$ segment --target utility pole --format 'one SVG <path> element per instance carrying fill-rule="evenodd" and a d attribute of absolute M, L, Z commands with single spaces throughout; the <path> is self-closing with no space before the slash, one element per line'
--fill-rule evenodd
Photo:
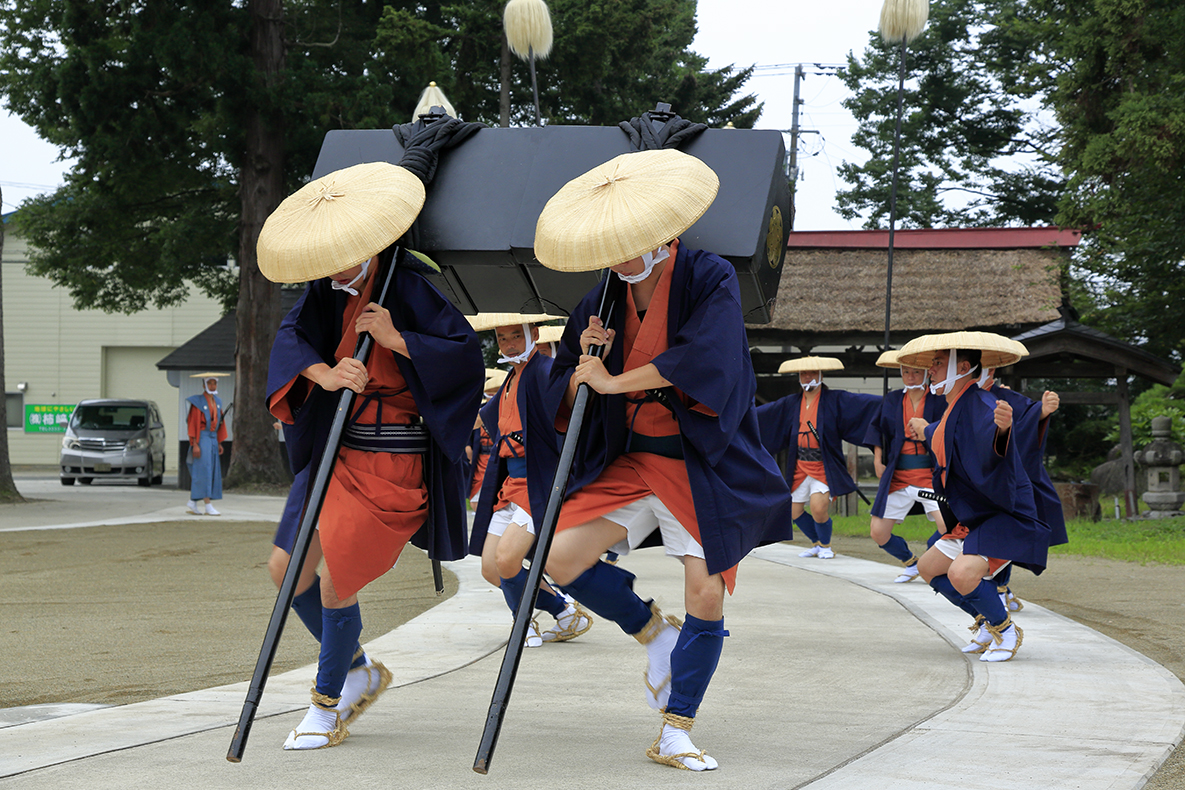
<path fill-rule="evenodd" d="M 789 171 L 788 175 L 789 185 L 790 207 L 789 228 L 793 231 L 796 212 L 796 186 L 799 175 L 797 162 L 798 142 L 800 133 L 799 124 L 799 109 L 802 103 L 800 96 L 800 84 L 804 76 L 803 65 L 800 63 L 795 66 L 794 76 L 793 103 L 791 132 L 791 143 L 789 155 Z"/>

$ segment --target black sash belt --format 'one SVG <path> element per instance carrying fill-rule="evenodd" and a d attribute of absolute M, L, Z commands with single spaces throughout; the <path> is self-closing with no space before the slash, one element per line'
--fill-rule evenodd
<path fill-rule="evenodd" d="M 797 451 L 797 460 L 809 462 L 821 462 L 823 457 L 821 448 L 813 447 L 798 446 Z"/>
<path fill-rule="evenodd" d="M 423 424 L 403 425 L 398 424 L 377 426 L 352 424 L 343 431 L 342 446 L 352 449 L 369 452 L 378 452 L 402 454 L 421 454 L 428 452 L 430 439 L 427 429 Z"/>
<path fill-rule="evenodd" d="M 896 470 L 932 469 L 933 465 L 928 454 L 903 454 L 898 457 L 896 465 Z"/>
<path fill-rule="evenodd" d="M 630 453 L 639 452 L 644 452 L 674 459 L 684 459 L 680 434 L 660 437 L 654 437 L 637 433 L 631 433 L 628 440 L 626 452 Z"/>

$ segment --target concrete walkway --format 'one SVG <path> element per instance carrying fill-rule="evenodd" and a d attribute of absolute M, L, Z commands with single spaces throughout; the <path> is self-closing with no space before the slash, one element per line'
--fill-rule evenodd
<path fill-rule="evenodd" d="M 833 560 L 799 559 L 795 545 L 777 545 L 758 550 L 741 567 L 737 594 L 726 602 L 726 626 L 732 633 L 692 735 L 722 766 L 701 778 L 654 764 L 642 754 L 658 732 L 658 716 L 643 703 L 641 677 L 646 659 L 636 643 L 603 621 L 578 640 L 526 651 L 488 777 L 470 771 L 510 625 L 502 596 L 482 582 L 476 559 L 449 565 L 461 581 L 459 594 L 366 647 L 396 674 L 392 688 L 353 728 L 342 747 L 311 753 L 285 753 L 279 747 L 307 705 L 312 665 L 270 679 L 242 763 L 224 760 L 246 691 L 246 682 L 127 706 L 45 706 L 0 710 L 0 786 L 6 788 L 283 788 L 344 782 L 347 787 L 646 788 L 700 781 L 727 788 L 1075 788 L 1090 790 L 1139 788 L 1168 755 L 1185 731 L 1185 688 L 1169 671 L 1109 638 L 1030 603 L 1016 618 L 1026 637 L 1017 659 L 996 666 L 965 658 L 957 649 L 968 637 L 966 617 L 918 582 L 896 586 L 890 566 L 840 556 Z M 653 549 L 623 558 L 623 566 L 638 574 L 637 590 L 672 612 L 682 612 L 681 567 Z M 280 499 L 227 496 L 223 518 L 276 518 Z M 185 518 L 172 504 L 115 520 Z M 90 512 L 62 524 L 114 523 Z M 0 511 L 0 529 L 17 527 Z"/>

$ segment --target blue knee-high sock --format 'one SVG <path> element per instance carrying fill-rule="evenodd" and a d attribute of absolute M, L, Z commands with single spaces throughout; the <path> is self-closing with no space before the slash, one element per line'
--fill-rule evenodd
<path fill-rule="evenodd" d="M 1013 566 L 1011 562 L 995 576 L 995 581 L 998 587 L 1005 588 L 1009 585 Z"/>
<path fill-rule="evenodd" d="M 903 563 L 908 563 L 915 558 L 905 539 L 898 535 L 891 535 L 888 541 L 880 546 L 886 552 Z"/>
<path fill-rule="evenodd" d="M 1008 613 L 999 596 L 995 581 L 983 579 L 975 590 L 963 597 L 966 601 L 993 626 L 1000 626 L 1008 617 Z"/>
<path fill-rule="evenodd" d="M 715 671 L 722 651 L 724 637 L 729 635 L 723 627 L 724 620 L 708 621 L 687 615 L 677 642 L 671 654 L 671 691 L 666 711 L 679 716 L 694 717 Z"/>
<path fill-rule="evenodd" d="M 809 513 L 803 512 L 799 517 L 794 520 L 794 524 L 798 527 L 805 537 L 813 543 L 818 543 L 818 536 L 813 518 Z"/>
<path fill-rule="evenodd" d="M 641 631 L 649 622 L 651 615 L 649 605 L 632 591 L 635 575 L 619 567 L 599 561 L 570 583 L 562 586 L 563 590 L 595 613 L 618 624 L 625 633 L 633 635 Z"/>
<path fill-rule="evenodd" d="M 340 609 L 323 608 L 322 638 L 316 683 L 316 691 L 329 697 L 339 697 L 341 693 L 362 629 L 362 623 L 358 604 Z"/>
<path fill-rule="evenodd" d="M 512 612 L 517 610 L 518 603 L 525 588 L 528 571 L 525 567 L 515 577 L 507 578 L 501 578 L 501 589 L 508 605 Z M 535 607 L 558 617 L 566 608 L 566 602 L 552 592 L 540 587 L 536 596 Z"/>
<path fill-rule="evenodd" d="M 933 534 L 927 539 L 927 548 L 933 547 L 941 537 L 941 532 L 940 534 L 936 529 Z"/>
<path fill-rule="evenodd" d="M 970 604 L 966 600 L 963 595 L 958 592 L 950 581 L 948 576 L 944 574 L 934 577 L 930 582 L 930 586 L 938 593 L 944 596 L 953 604 L 974 618 L 978 616 L 978 611 Z"/>
<path fill-rule="evenodd" d="M 831 542 L 833 523 L 830 517 L 824 522 L 820 523 L 816 522 L 815 527 L 818 537 L 818 542 L 824 546 L 829 546 Z"/>
<path fill-rule="evenodd" d="M 301 594 L 294 596 L 292 608 L 313 637 L 320 643 L 322 638 L 323 618 L 320 588 L 320 576 L 314 576 L 312 585 Z M 354 655 L 358 656 L 353 661 L 350 667 L 352 669 L 365 664 L 365 658 L 360 644 L 355 647 Z"/>

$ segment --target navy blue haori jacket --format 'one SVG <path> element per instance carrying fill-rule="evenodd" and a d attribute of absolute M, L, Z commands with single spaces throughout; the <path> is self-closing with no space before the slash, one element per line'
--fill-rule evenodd
<path fill-rule="evenodd" d="M 470 538 L 470 553 L 480 557 L 501 487 L 507 475 L 507 460 L 498 456 L 502 439 L 499 429 L 499 409 L 506 387 L 510 385 L 514 376 L 521 376 L 516 399 L 522 426 L 522 435 L 528 472 L 528 493 L 532 518 L 537 522 L 544 513 L 558 455 L 559 436 L 554 427 L 554 421 L 541 417 L 544 394 L 547 389 L 553 360 L 544 353 L 534 353 L 520 371 L 512 371 L 494 396 L 481 408 L 480 415 L 493 444 L 480 491 Z"/>
<path fill-rule="evenodd" d="M 1050 546 L 1068 543 L 1064 514 L 1059 497 L 1043 463 L 1049 418 L 1041 419 L 1042 404 L 1010 389 L 997 385 L 987 392 L 992 396 L 1009 403 L 1013 409 L 1013 441 L 1016 445 L 1022 466 L 1033 488 L 1034 502 L 1039 518 L 1051 529 Z"/>
<path fill-rule="evenodd" d="M 831 497 L 835 498 L 856 491 L 856 484 L 848 472 L 842 450 L 842 442 L 871 447 L 866 441 L 867 428 L 881 408 L 881 396 L 832 390 L 824 383 L 820 388 L 818 408 L 819 424 L 815 425 L 821 441 L 822 459 Z M 787 471 L 792 480 L 797 461 L 799 432 L 808 428 L 798 426 L 802 393 L 789 395 L 758 407 L 757 411 L 762 443 L 772 455 L 784 449 L 788 450 Z"/>
<path fill-rule="evenodd" d="M 880 409 L 868 428 L 863 444 L 868 447 L 881 446 L 882 460 L 885 466 L 871 511 L 871 516 L 883 518 L 892 478 L 903 449 L 906 437 L 903 415 L 903 403 L 906 393 L 905 389 L 896 389 L 884 396 Z M 934 395 L 926 389 L 921 416 L 929 424 L 941 419 L 947 405 L 944 397 Z"/>
<path fill-rule="evenodd" d="M 652 361 L 662 376 L 682 393 L 711 410 L 712 414 L 687 408 L 679 397 L 669 399 L 680 429 L 680 437 L 708 571 L 714 575 L 737 565 L 755 546 L 788 538 L 790 493 L 773 459 L 761 444 L 754 404 L 756 386 L 743 319 L 735 267 L 716 255 L 677 246 L 668 305 L 667 349 Z M 628 433 L 625 395 L 591 395 L 585 417 L 584 435 L 566 488 L 569 496 L 596 479 L 625 449 Z M 579 337 L 599 307 L 606 284 L 618 295 L 608 326 L 623 336 L 626 305 L 623 282 L 612 273 L 581 300 L 568 321 L 550 376 L 545 416 L 554 425 L 563 401 L 563 395 L 580 355 Z M 605 363 L 610 374 L 617 375 L 624 371 L 623 343 L 613 343 Z M 528 476 L 534 490 L 546 491 L 552 479 Z M 528 458 L 537 451 L 532 445 Z"/>
<path fill-rule="evenodd" d="M 944 440 L 946 465 L 935 465 L 934 490 L 948 499 L 943 513 L 948 529 L 959 523 L 971 530 L 964 542 L 964 553 L 1011 560 L 1014 564 L 1040 574 L 1046 566 L 1051 529 L 1039 519 L 1035 506 L 1032 487 L 1022 465 L 1013 428 L 1004 442 L 997 441 L 997 427 L 992 419 L 997 399 L 974 384 L 948 409 Z M 926 428 L 926 437 L 933 453 L 932 436 L 939 423 L 935 421 Z"/>
<path fill-rule="evenodd" d="M 401 265 L 397 270 L 383 306 L 390 311 L 393 324 L 407 343 L 410 359 L 375 344 L 371 354 L 393 354 L 433 442 L 423 464 L 429 499 L 428 521 L 411 541 L 437 560 L 456 560 L 465 556 L 466 538 L 464 454 L 478 409 L 484 383 L 484 364 L 477 336 L 464 316 L 424 277 Z M 268 400 L 309 366 L 319 362 L 335 365 L 347 295 L 331 289 L 329 277 L 310 283 L 299 300 L 282 322 L 271 353 L 268 380 Z M 308 399 L 294 415 L 294 424 L 284 426 L 286 445 L 294 474 L 319 463 L 341 394 L 312 386 Z M 428 545 L 428 534 L 434 534 L 433 546 Z"/>

